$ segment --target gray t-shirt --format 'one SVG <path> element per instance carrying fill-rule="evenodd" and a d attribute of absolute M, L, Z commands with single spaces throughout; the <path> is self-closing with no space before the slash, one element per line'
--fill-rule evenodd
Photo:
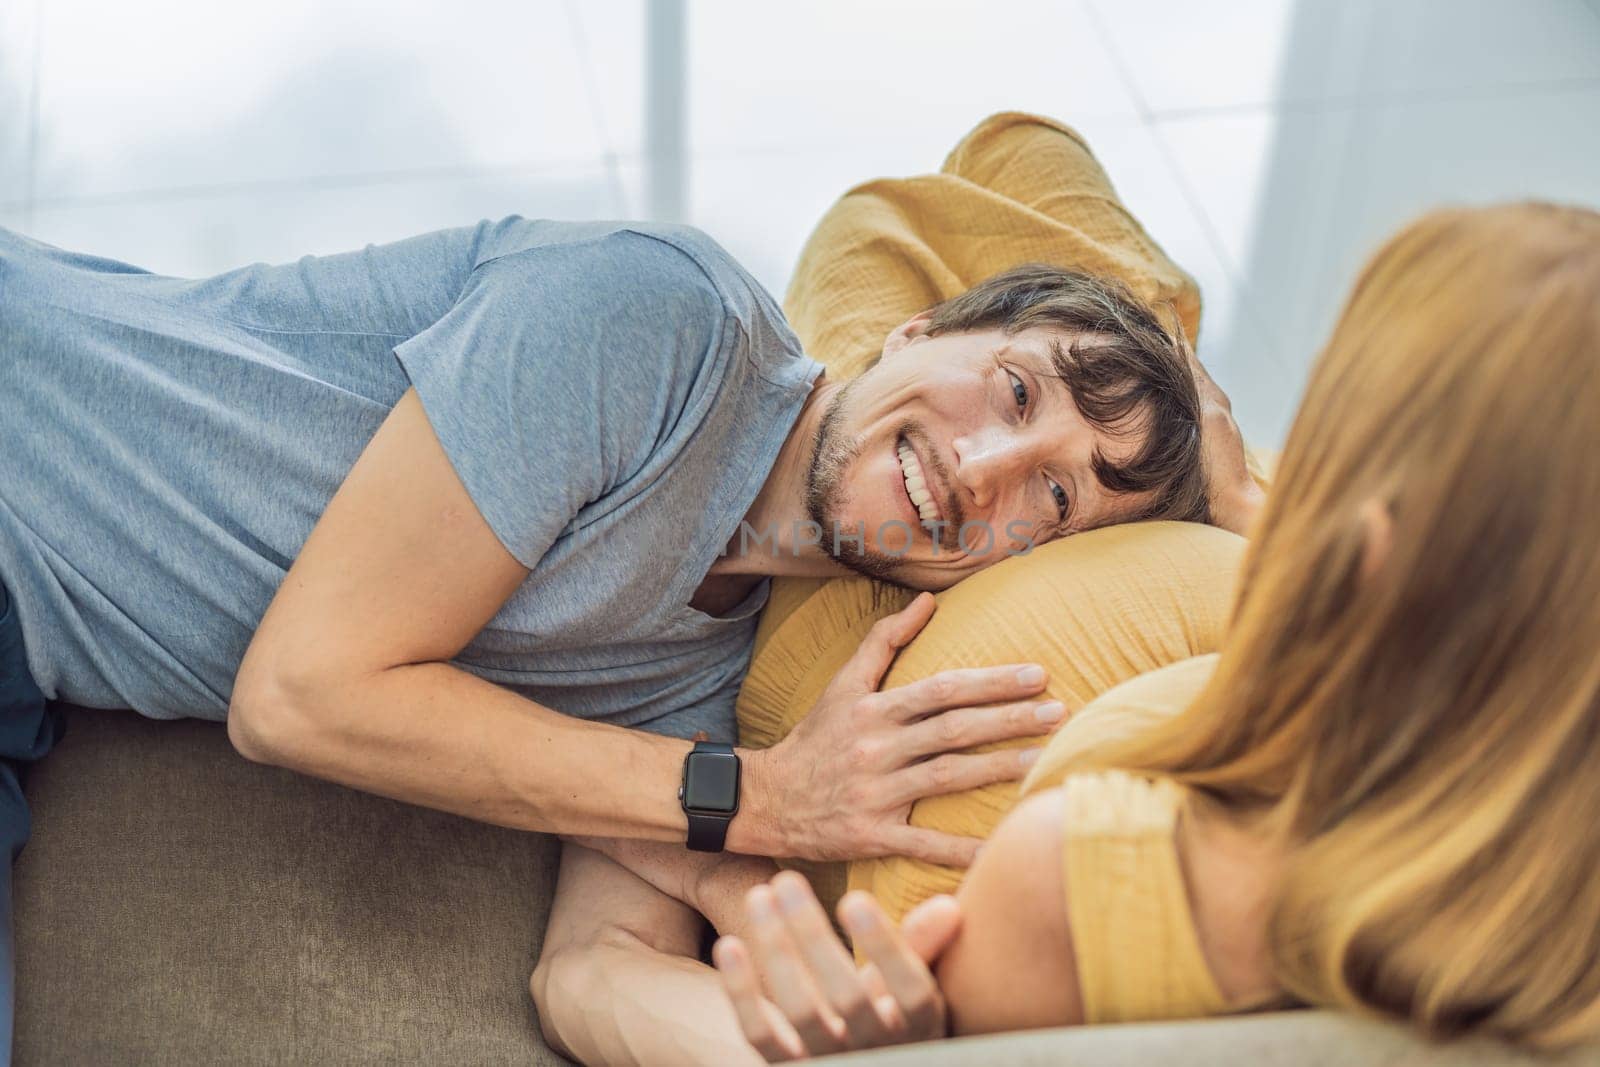
<path fill-rule="evenodd" d="M 698 729 L 731 739 L 733 699 L 745 668 L 766 583 L 726 616 L 709 618 L 687 603 L 760 489 L 820 367 L 804 355 L 771 298 L 710 239 L 690 228 L 509 219 L 283 266 L 255 265 L 202 281 L 157 276 L 113 261 L 69 253 L 0 230 L 0 573 L 18 605 L 32 673 L 46 696 L 95 707 L 130 707 L 148 716 L 225 718 L 234 677 L 256 625 L 318 517 L 373 434 L 408 386 L 414 386 L 453 466 L 496 536 L 533 573 L 454 662 L 566 714 L 687 737 Z"/>

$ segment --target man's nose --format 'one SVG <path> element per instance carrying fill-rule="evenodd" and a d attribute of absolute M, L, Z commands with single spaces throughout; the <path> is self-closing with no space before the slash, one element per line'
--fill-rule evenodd
<path fill-rule="evenodd" d="M 998 427 L 987 427 L 954 439 L 952 443 L 956 461 L 955 479 L 970 496 L 972 504 L 979 509 L 989 509 L 1009 481 L 1014 480 L 1024 457 L 1022 443 L 1015 434 Z"/>

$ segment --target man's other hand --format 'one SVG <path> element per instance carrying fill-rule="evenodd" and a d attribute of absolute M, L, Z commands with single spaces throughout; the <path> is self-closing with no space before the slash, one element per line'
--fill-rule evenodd
<path fill-rule="evenodd" d="M 1264 493 L 1249 471 L 1241 432 L 1231 412 L 1231 402 L 1191 351 L 1189 363 L 1195 377 L 1201 404 L 1202 446 L 1208 493 L 1208 501 L 1214 524 L 1242 536 L 1248 536 L 1250 528 L 1265 499 Z"/>

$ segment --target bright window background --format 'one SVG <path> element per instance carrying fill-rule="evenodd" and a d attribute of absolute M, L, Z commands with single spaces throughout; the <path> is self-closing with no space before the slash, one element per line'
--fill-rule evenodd
<path fill-rule="evenodd" d="M 455 0 L 451 3 L 290 0 L 254 5 L 146 0 L 5 0 L 0 5 L 0 223 L 57 244 L 176 274 L 207 275 L 245 262 L 340 250 L 506 213 L 573 218 L 669 215 L 706 228 L 780 296 L 809 227 L 841 191 L 869 177 L 934 170 L 959 136 L 988 112 L 1022 108 L 1061 117 L 1085 133 L 1129 204 L 1168 251 L 1200 280 L 1206 304 L 1201 354 L 1230 394 L 1251 440 L 1276 446 L 1353 273 L 1383 235 L 1430 205 L 1536 195 L 1600 206 L 1600 0 L 1087 0 L 954 2 L 686 0 Z"/>

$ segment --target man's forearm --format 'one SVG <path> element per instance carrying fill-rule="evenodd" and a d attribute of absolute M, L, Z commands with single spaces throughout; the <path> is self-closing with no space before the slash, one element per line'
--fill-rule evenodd
<path fill-rule="evenodd" d="M 686 904 L 705 917 L 720 934 L 744 934 L 746 922 L 745 898 L 749 890 L 770 880 L 778 871 L 778 866 L 769 859 L 728 853 L 714 854 L 690 852 L 677 845 L 633 839 L 583 837 L 574 842 L 603 854 L 652 886 L 656 890 Z"/>
<path fill-rule="evenodd" d="M 376 793 L 512 827 L 571 835 L 685 841 L 688 823 L 677 799 L 687 743 L 564 716 L 440 660 L 363 669 L 350 660 L 271 633 L 276 601 L 240 668 L 230 709 L 229 734 L 240 754 Z M 962 751 L 992 742 L 1046 734 L 1063 712 L 1059 703 L 1032 704 L 1047 682 L 1042 667 L 1027 665 L 952 670 L 882 693 L 876 690 L 889 666 L 934 611 L 934 599 L 923 593 L 906 609 L 878 621 L 794 730 L 771 748 L 744 751 L 738 807 L 725 837 L 727 850 L 748 855 L 843 859 L 899 854 L 929 862 L 966 865 L 977 840 L 910 825 L 906 820 L 916 800 L 1019 778 L 1036 751 Z"/>
<path fill-rule="evenodd" d="M 695 959 L 704 921 L 688 907 L 596 852 L 569 842 L 563 845 L 559 876 L 541 954 L 529 984 L 548 1043 L 585 1064 L 758 1063 L 758 1058 L 744 1037 L 717 975 Z"/>
<path fill-rule="evenodd" d="M 684 841 L 687 821 L 676 799 L 687 742 L 565 716 L 449 664 L 429 663 L 396 667 L 359 678 L 314 678 L 283 685 L 256 686 L 236 699 L 230 714 L 230 735 L 243 755 L 363 790 L 505 826 L 534 831 Z M 729 848 L 756 853 L 767 852 L 775 839 L 761 812 L 760 789 L 747 786 L 729 835 Z M 760 761 L 746 752 L 746 781 L 754 786 L 761 775 Z"/>

